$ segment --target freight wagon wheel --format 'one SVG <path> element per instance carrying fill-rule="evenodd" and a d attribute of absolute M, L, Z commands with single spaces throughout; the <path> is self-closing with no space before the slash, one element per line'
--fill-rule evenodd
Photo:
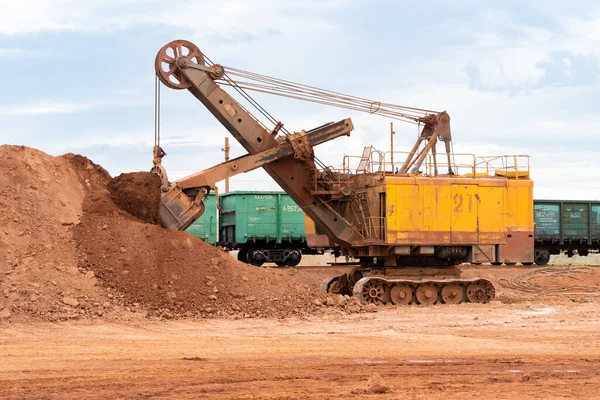
<path fill-rule="evenodd" d="M 462 302 L 465 293 L 464 289 L 460 284 L 456 283 L 445 284 L 442 288 L 441 293 L 441 298 L 445 304 L 458 304 Z"/>
<path fill-rule="evenodd" d="M 188 58 L 192 62 L 201 65 L 205 65 L 205 61 L 203 55 L 196 45 L 186 40 L 175 40 L 163 46 L 156 55 L 155 62 L 155 70 L 159 80 L 169 88 L 178 89 L 185 89 L 191 87 L 191 83 L 180 71 L 176 65 L 176 61 L 179 57 L 184 56 Z"/>
<path fill-rule="evenodd" d="M 411 301 L 413 297 L 413 291 L 410 285 L 406 284 L 395 284 L 392 288 L 390 294 L 390 299 L 393 304 L 408 305 Z"/>
<path fill-rule="evenodd" d="M 259 267 L 263 266 L 264 261 L 262 259 L 258 259 L 255 255 L 255 252 L 259 249 L 254 248 L 253 249 L 249 249 L 247 253 L 247 262 L 252 265 Z"/>
<path fill-rule="evenodd" d="M 524 266 L 529 266 L 533 265 L 533 262 L 522 262 L 521 264 Z"/>
<path fill-rule="evenodd" d="M 277 266 L 282 267 L 287 266 L 287 263 L 283 261 L 275 261 L 275 263 Z"/>
<path fill-rule="evenodd" d="M 534 254 L 534 260 L 537 265 L 542 266 L 546 265 L 549 262 L 550 258 L 550 254 L 548 250 L 544 248 L 536 248 Z"/>
<path fill-rule="evenodd" d="M 415 293 L 416 298 L 419 304 L 426 305 L 430 305 L 434 304 L 437 300 L 438 296 L 438 289 L 431 283 L 423 283 L 418 286 Z"/>
<path fill-rule="evenodd" d="M 382 282 L 378 280 L 368 280 L 364 285 L 362 289 L 362 297 L 365 302 L 371 303 L 378 304 L 382 302 L 383 296 L 385 291 Z"/>
<path fill-rule="evenodd" d="M 293 259 L 289 258 L 286 264 L 288 266 L 295 267 L 300 263 L 302 256 L 300 252 L 298 256 L 298 257 Z"/>
<path fill-rule="evenodd" d="M 245 262 L 243 263 L 248 263 L 247 254 L 248 254 L 248 250 L 246 249 L 239 249 L 237 257 L 238 261 Z"/>
<path fill-rule="evenodd" d="M 491 265 L 495 266 L 499 266 L 502 265 L 502 262 L 492 262 Z"/>

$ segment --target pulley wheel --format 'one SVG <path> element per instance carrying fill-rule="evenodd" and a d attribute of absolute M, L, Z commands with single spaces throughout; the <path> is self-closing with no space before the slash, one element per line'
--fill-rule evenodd
<path fill-rule="evenodd" d="M 378 280 L 370 280 L 365 282 L 362 289 L 362 297 L 365 302 L 377 304 L 382 302 L 383 296 L 385 291 L 382 282 Z"/>
<path fill-rule="evenodd" d="M 418 286 L 415 293 L 418 303 L 424 305 L 431 305 L 435 303 L 438 297 L 438 289 L 431 283 L 423 283 Z"/>
<path fill-rule="evenodd" d="M 445 304 L 459 304 L 462 300 L 464 296 L 464 289 L 460 284 L 456 283 L 448 283 L 443 286 L 441 292 L 441 298 Z"/>
<path fill-rule="evenodd" d="M 183 56 L 187 57 L 191 62 L 201 65 L 205 65 L 205 61 L 203 55 L 196 45 L 186 40 L 175 40 L 163 46 L 156 55 L 155 62 L 155 70 L 160 81 L 168 87 L 175 89 L 185 89 L 190 87 L 191 83 L 179 69 L 175 63 L 178 58 Z"/>
<path fill-rule="evenodd" d="M 390 299 L 393 304 L 407 305 L 411 302 L 413 295 L 412 287 L 411 289 L 410 285 L 399 283 L 394 285 L 391 290 L 390 295 Z"/>

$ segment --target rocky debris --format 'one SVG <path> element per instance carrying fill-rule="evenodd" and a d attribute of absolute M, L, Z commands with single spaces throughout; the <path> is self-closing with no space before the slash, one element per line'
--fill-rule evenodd
<path fill-rule="evenodd" d="M 64 304 L 74 307 L 76 307 L 80 304 L 78 300 L 71 297 L 64 297 L 62 301 L 63 301 Z"/>
<path fill-rule="evenodd" d="M 386 385 L 382 377 L 377 373 L 373 373 L 368 380 L 366 386 L 366 390 L 365 388 L 366 393 L 381 394 L 388 392 L 390 389 L 390 387 Z"/>
<path fill-rule="evenodd" d="M 5 308 L 6 309 L 0 310 L 0 319 L 6 319 L 10 317 L 11 316 L 11 312 L 10 310 Z"/>
<path fill-rule="evenodd" d="M 317 299 L 313 302 L 316 305 L 345 312 L 349 314 L 356 313 L 373 312 L 377 312 L 380 307 L 384 307 L 383 305 L 379 306 L 375 304 L 361 304 L 358 298 L 340 294 L 335 296 L 336 297 L 329 296 L 323 301 Z"/>

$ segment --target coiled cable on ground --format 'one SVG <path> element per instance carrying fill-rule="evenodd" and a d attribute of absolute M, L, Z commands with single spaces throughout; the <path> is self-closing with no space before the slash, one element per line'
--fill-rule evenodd
<path fill-rule="evenodd" d="M 586 278 L 596 273 L 594 268 L 582 266 L 552 266 L 538 269 L 525 273 L 509 280 L 500 278 L 499 282 L 501 286 L 511 289 L 529 293 L 552 294 L 557 294 L 569 292 L 578 292 L 591 293 L 597 291 L 597 286 L 589 284 L 585 285 Z M 565 284 L 565 279 L 572 283 Z"/>

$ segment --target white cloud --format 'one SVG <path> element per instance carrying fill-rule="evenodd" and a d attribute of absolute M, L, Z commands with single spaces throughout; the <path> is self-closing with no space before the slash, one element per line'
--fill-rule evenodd
<path fill-rule="evenodd" d="M 27 53 L 24 49 L 16 48 L 0 48 L 0 56 L 5 57 L 18 57 L 22 56 Z"/>
<path fill-rule="evenodd" d="M 253 1 L 231 0 L 218 2 L 210 1 L 196 1 L 192 2 L 176 0 L 167 3 L 155 0 L 104 1 L 90 0 L 84 2 L 77 0 L 30 0 L 23 2 L 1 0 L 0 6 L 3 11 L 0 15 L 0 34 L 17 35 L 46 31 L 80 31 L 95 32 L 126 29 L 143 24 L 165 25 L 193 31 L 198 35 L 231 35 L 239 32 L 262 33 L 269 30 L 289 27 L 290 24 L 303 19 L 302 14 L 312 10 L 327 13 L 350 2 L 342 0 L 301 1 L 295 0 L 283 2 L 274 0 Z M 319 18 L 310 17 L 314 23 L 319 23 Z M 290 9 L 296 12 L 290 13 Z"/>
<path fill-rule="evenodd" d="M 90 109 L 90 105 L 75 103 L 47 102 L 37 103 L 37 104 L 17 106 L 0 107 L 0 117 L 4 116 L 5 117 L 9 116 L 13 117 L 26 116 L 36 116 L 52 114 L 70 114 L 88 110 Z"/>
<path fill-rule="evenodd" d="M 80 101 L 74 101 L 55 99 L 41 99 L 30 103 L 17 105 L 6 105 L 0 106 L 0 118 L 27 116 L 40 116 L 56 114 L 73 114 L 97 109 L 110 108 L 120 108 L 144 105 L 151 107 L 151 101 L 139 98 L 137 92 L 116 91 L 114 97 L 99 99 Z"/>

